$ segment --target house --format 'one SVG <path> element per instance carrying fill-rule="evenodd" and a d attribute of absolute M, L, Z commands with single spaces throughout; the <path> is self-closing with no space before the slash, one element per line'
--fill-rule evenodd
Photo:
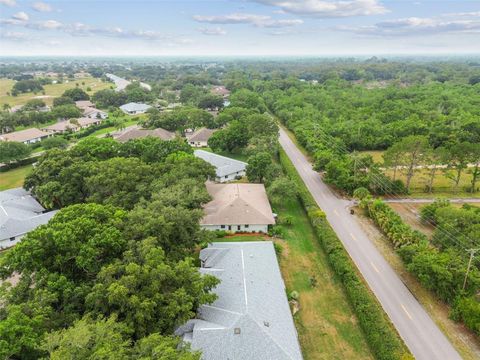
<path fill-rule="evenodd" d="M 120 109 L 125 113 L 131 115 L 144 114 L 149 108 L 150 110 L 151 106 L 146 104 L 132 102 L 127 104 L 120 106 Z"/>
<path fill-rule="evenodd" d="M 99 125 L 104 120 L 97 118 L 77 118 L 79 119 L 65 121 L 61 121 L 49 126 L 42 128 L 42 130 L 49 131 L 55 133 L 63 133 L 71 131 L 74 132 L 78 131 L 82 129 L 87 128 L 94 125 Z"/>
<path fill-rule="evenodd" d="M 22 188 L 16 188 L 0 192 L 0 249 L 11 247 L 20 241 L 25 234 L 39 226 L 45 224 L 55 215 L 56 211 L 45 212 L 45 210 L 30 193 Z"/>
<path fill-rule="evenodd" d="M 74 132 L 78 131 L 80 127 L 76 124 L 71 122 L 72 121 L 60 121 L 52 125 L 42 128 L 42 130 L 54 133 L 60 133 L 60 134 L 64 133 L 69 132 L 69 131 Z"/>
<path fill-rule="evenodd" d="M 206 186 L 212 200 L 204 206 L 204 216 L 200 222 L 201 227 L 207 230 L 214 231 L 221 230 L 235 232 L 260 232 L 267 233 L 269 225 L 275 224 L 275 219 L 263 184 L 247 184 L 243 183 L 225 184 L 218 184 L 207 182 Z"/>
<path fill-rule="evenodd" d="M 178 328 L 174 333 L 178 336 L 195 351 L 202 351 L 202 360 L 302 360 L 302 355 L 296 330 L 287 297 L 285 285 L 280 272 L 274 246 L 270 240 L 260 242 L 235 242 L 213 243 L 200 252 L 201 267 L 199 271 L 203 274 L 213 275 L 221 280 L 214 291 L 218 298 L 210 305 L 201 305 L 197 310 L 197 316 Z"/>
<path fill-rule="evenodd" d="M 230 91 L 224 86 L 215 86 L 211 89 L 211 93 L 215 95 L 221 96 L 225 99 L 229 97 L 230 93 Z"/>
<path fill-rule="evenodd" d="M 215 181 L 220 182 L 224 182 L 234 180 L 241 177 L 245 176 L 247 163 L 226 157 L 210 152 L 202 150 L 195 150 L 194 153 L 195 156 L 201 158 L 207 162 L 213 165 L 216 169 L 216 176 Z"/>
<path fill-rule="evenodd" d="M 114 139 L 118 141 L 123 143 L 135 139 L 144 138 L 149 136 L 158 138 L 165 141 L 174 139 L 176 135 L 174 133 L 161 128 L 153 129 L 154 130 L 147 129 L 143 129 L 138 126 L 132 126 L 125 130 L 113 134 Z"/>
<path fill-rule="evenodd" d="M 208 140 L 217 129 L 209 129 L 202 127 L 194 132 L 186 135 L 188 143 L 193 147 L 207 147 L 208 145 Z"/>
<path fill-rule="evenodd" d="M 87 100 L 81 100 L 79 101 L 75 101 L 75 103 L 76 107 L 82 110 L 85 110 L 87 108 L 95 108 L 95 106 L 91 101 Z"/>
<path fill-rule="evenodd" d="M 0 134 L 0 141 L 6 141 L 21 142 L 25 144 L 32 144 L 40 141 L 52 135 L 50 132 L 46 132 L 36 128 L 32 128 L 19 131 L 4 134 Z"/>
<path fill-rule="evenodd" d="M 83 112 L 83 116 L 89 118 L 105 119 L 108 117 L 108 113 L 104 111 L 94 108 L 90 107 L 86 107 Z"/>

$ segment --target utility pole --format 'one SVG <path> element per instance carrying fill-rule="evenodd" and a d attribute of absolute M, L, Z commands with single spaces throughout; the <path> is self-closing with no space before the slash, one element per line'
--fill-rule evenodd
<path fill-rule="evenodd" d="M 470 271 L 472 261 L 476 252 L 480 251 L 479 247 L 475 249 L 468 249 L 467 251 L 470 255 L 470 256 L 466 272 L 463 284 L 462 290 L 464 290 L 466 285 L 468 275 Z"/>

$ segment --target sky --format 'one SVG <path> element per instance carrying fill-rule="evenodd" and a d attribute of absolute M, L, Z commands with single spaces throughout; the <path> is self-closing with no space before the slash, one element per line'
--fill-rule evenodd
<path fill-rule="evenodd" d="M 112 0 L 46 1 L 0 0 L 0 56 L 20 55 L 25 56 L 43 55 L 62 56 L 309 56 L 376 55 L 420 54 L 425 55 L 450 54 L 448 55 L 480 54 L 480 1 L 381 0 L 182 0 L 116 1 Z"/>

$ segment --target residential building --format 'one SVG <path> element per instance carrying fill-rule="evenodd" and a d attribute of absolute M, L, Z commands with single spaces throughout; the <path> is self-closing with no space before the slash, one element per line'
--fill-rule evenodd
<path fill-rule="evenodd" d="M 84 110 L 87 108 L 95 108 L 95 104 L 94 104 L 89 100 L 82 100 L 80 101 L 75 101 L 75 103 L 76 107 L 82 110 Z"/>
<path fill-rule="evenodd" d="M 147 110 L 151 108 L 151 106 L 146 104 L 132 102 L 127 104 L 120 106 L 120 109 L 125 113 L 129 115 L 133 115 L 142 114 L 146 112 Z"/>
<path fill-rule="evenodd" d="M 189 144 L 193 147 L 207 147 L 208 145 L 208 140 L 213 134 L 218 129 L 208 129 L 204 127 L 202 127 L 194 132 L 186 135 L 187 140 Z"/>
<path fill-rule="evenodd" d="M 176 135 L 174 133 L 161 128 L 153 129 L 154 130 L 148 129 L 143 129 L 138 126 L 133 126 L 121 131 L 113 134 L 114 139 L 120 142 L 126 142 L 130 140 L 148 137 L 149 136 L 155 137 L 165 141 L 174 139 Z"/>
<path fill-rule="evenodd" d="M 4 134 L 0 134 L 0 141 L 6 141 L 21 142 L 25 144 L 32 144 L 40 141 L 52 135 L 50 132 L 44 132 L 39 129 L 35 128 L 31 128 L 23 130 Z"/>
<path fill-rule="evenodd" d="M 275 218 L 273 213 L 263 184 L 236 183 L 230 184 L 218 184 L 207 182 L 206 186 L 212 200 L 204 206 L 204 216 L 200 222 L 201 227 L 207 230 L 214 231 L 221 230 L 233 232 L 258 232 L 267 233 L 269 225 L 275 224 Z"/>
<path fill-rule="evenodd" d="M 233 159 L 210 152 L 202 150 L 195 150 L 194 153 L 195 156 L 201 158 L 211 164 L 216 168 L 216 176 L 215 181 L 220 182 L 225 182 L 237 179 L 245 176 L 247 163 Z"/>
<path fill-rule="evenodd" d="M 175 334 L 182 337 L 183 342 L 190 345 L 191 349 L 202 351 L 202 360 L 302 360 L 302 355 L 296 330 L 286 293 L 285 285 L 281 275 L 274 247 L 271 241 L 261 242 L 236 242 L 212 243 L 206 248 L 200 251 L 201 273 L 215 276 L 221 280 L 214 291 L 218 298 L 210 305 L 202 305 L 198 308 L 196 317 L 177 329 Z"/>
<path fill-rule="evenodd" d="M 65 133 L 70 131 L 75 132 L 88 127 L 95 125 L 99 125 L 104 120 L 99 118 L 93 118 L 83 117 L 85 118 L 80 118 L 72 120 L 62 121 L 56 123 L 52 125 L 42 128 L 42 130 L 49 131 L 55 133 Z"/>
<path fill-rule="evenodd" d="M 89 118 L 105 119 L 108 117 L 108 113 L 104 111 L 94 108 L 90 107 L 86 107 L 83 111 L 83 116 Z"/>
<path fill-rule="evenodd" d="M 215 95 L 221 96 L 225 99 L 229 97 L 230 93 L 230 91 L 224 86 L 215 86 L 211 89 L 211 93 Z"/>
<path fill-rule="evenodd" d="M 11 247 L 20 241 L 25 234 L 39 226 L 45 224 L 55 215 L 56 211 L 45 212 L 45 210 L 31 194 L 22 188 L 16 188 L 0 192 L 0 249 Z"/>

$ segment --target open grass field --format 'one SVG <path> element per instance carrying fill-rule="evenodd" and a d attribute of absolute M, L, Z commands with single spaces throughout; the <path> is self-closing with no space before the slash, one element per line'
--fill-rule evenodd
<path fill-rule="evenodd" d="M 111 83 L 103 82 L 99 79 L 91 77 L 84 78 L 71 80 L 66 80 L 61 84 L 54 84 L 44 85 L 45 95 L 41 93 L 34 94 L 30 93 L 20 94 L 15 97 L 7 95 L 7 92 L 10 92 L 15 81 L 8 79 L 0 79 L 0 107 L 4 104 L 9 104 L 10 106 L 23 105 L 28 101 L 34 98 L 40 98 L 48 105 L 52 105 L 53 101 L 53 98 L 61 96 L 65 90 L 75 88 L 77 84 L 90 95 L 97 91 L 109 88 L 114 85 Z M 87 87 L 91 89 L 91 91 L 87 91 Z"/>
<path fill-rule="evenodd" d="M 293 220 L 292 225 L 280 225 L 284 233 L 281 239 L 273 239 L 282 249 L 279 259 L 282 274 L 289 294 L 293 289 L 299 293 L 300 310 L 294 317 L 303 354 L 305 360 L 334 359 L 373 359 L 363 335 L 340 284 L 331 271 L 321 248 L 305 213 L 299 202 L 295 199 L 273 209 L 280 217 L 291 216 Z M 221 241 L 259 241 L 264 240 L 266 236 L 252 236 L 239 235 L 222 238 Z"/>
<path fill-rule="evenodd" d="M 27 165 L 20 167 L 4 172 L 0 172 L 0 191 L 4 190 L 23 186 L 24 179 L 32 169 L 32 165 Z"/>

